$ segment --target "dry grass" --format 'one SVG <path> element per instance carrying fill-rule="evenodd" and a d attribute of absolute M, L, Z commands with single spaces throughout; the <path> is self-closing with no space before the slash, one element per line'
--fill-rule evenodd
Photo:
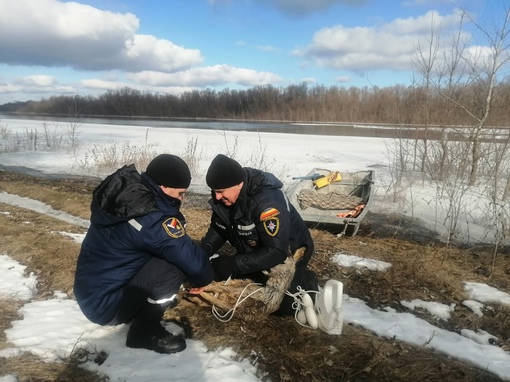
<path fill-rule="evenodd" d="M 510 259 L 508 255 L 499 255 L 495 269 L 491 268 L 492 254 L 479 249 L 448 248 L 408 228 L 405 232 L 391 225 L 391 219 L 370 216 L 355 238 L 340 238 L 325 230 L 312 229 L 317 251 L 310 265 L 319 275 L 321 285 L 330 278 L 342 280 L 346 294 L 365 300 L 372 308 L 390 306 L 398 311 L 406 311 L 398 302 L 418 298 L 457 305 L 449 321 L 436 320 L 424 311 L 415 314 L 437 326 L 453 331 L 463 328 L 485 330 L 503 340 L 502 346 L 509 347 L 510 308 L 495 305 L 480 318 L 459 303 L 466 298 L 462 290 L 462 280 L 488 283 L 510 293 Z M 179 320 L 188 327 L 189 336 L 202 341 L 211 349 L 231 346 L 242 357 L 253 360 L 266 380 L 275 381 L 500 381 L 496 377 L 446 356 L 389 339 L 381 338 L 361 328 L 346 324 L 340 337 L 299 326 L 292 318 L 270 316 L 246 323 L 237 317 L 224 324 L 214 318 L 208 306 L 199 306 L 183 299 L 176 309 L 167 311 L 166 318 Z M 76 257 L 80 246 L 58 232 L 84 232 L 80 228 L 22 208 L 0 205 L 2 211 L 9 211 L 11 215 L 0 215 L 1 234 L 0 253 L 7 253 L 37 274 L 39 282 L 37 299 L 47 298 L 57 289 L 71 294 Z M 70 179 L 41 179 L 0 171 L 0 190 L 40 200 L 55 208 L 86 219 L 89 213 L 90 194 L 98 181 Z M 16 373 L 19 381 L 101 381 L 100 377 L 83 371 L 73 357 L 61 363 L 46 363 L 29 354 L 8 359 L 0 358 L 0 375 Z M 190 195 L 182 210 L 188 221 L 188 234 L 199 240 L 208 226 L 209 216 L 205 197 Z M 353 268 L 341 268 L 331 263 L 330 256 L 339 252 L 381 260 L 393 264 L 386 272 L 361 271 Z M 0 301 L 0 349 L 9 347 L 3 332 L 18 315 L 17 311 L 21 303 L 13 301 Z"/>

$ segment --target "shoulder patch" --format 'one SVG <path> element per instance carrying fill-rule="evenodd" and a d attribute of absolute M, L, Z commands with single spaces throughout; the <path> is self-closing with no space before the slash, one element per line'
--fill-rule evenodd
<path fill-rule="evenodd" d="M 178 238 L 182 237 L 186 234 L 185 229 L 183 225 L 177 218 L 173 217 L 166 220 L 162 223 L 163 227 L 168 235 L 173 238 Z"/>
<path fill-rule="evenodd" d="M 260 220 L 263 221 L 277 217 L 280 213 L 276 208 L 267 208 L 262 212 L 260 216 Z"/>
<path fill-rule="evenodd" d="M 276 236 L 279 230 L 279 218 L 280 212 L 275 208 L 267 208 L 261 213 L 260 218 L 261 221 L 267 234 L 272 237 Z"/>
<path fill-rule="evenodd" d="M 276 236 L 279 230 L 279 218 L 277 217 L 272 217 L 263 221 L 264 228 L 267 234 L 272 237 Z"/>

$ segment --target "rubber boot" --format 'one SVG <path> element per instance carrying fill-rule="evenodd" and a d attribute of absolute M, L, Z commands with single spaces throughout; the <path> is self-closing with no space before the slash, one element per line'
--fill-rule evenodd
<path fill-rule="evenodd" d="M 318 279 L 316 275 L 312 270 L 306 269 L 296 269 L 296 274 L 289 289 L 290 293 L 296 293 L 298 286 L 307 291 L 319 291 Z M 285 295 L 281 304 L 277 311 L 276 310 L 273 314 L 277 316 L 293 316 L 295 313 L 294 298 L 288 295 Z M 316 294 L 318 293 L 310 292 L 309 295 L 312 299 L 312 302 L 315 302 Z"/>
<path fill-rule="evenodd" d="M 303 288 L 307 291 L 314 291 L 318 292 L 319 290 L 319 286 L 318 279 L 314 271 L 308 269 L 304 271 L 303 280 Z M 317 293 L 309 293 L 310 296 L 315 303 L 315 301 Z"/>
<path fill-rule="evenodd" d="M 182 351 L 186 348 L 186 340 L 181 336 L 176 336 L 168 332 L 160 323 L 164 312 L 169 304 L 162 305 L 158 304 L 152 304 L 147 302 L 142 309 L 139 315 L 135 317 L 130 327 L 127 335 L 126 346 L 132 348 L 142 348 L 165 354 L 170 354 Z"/>

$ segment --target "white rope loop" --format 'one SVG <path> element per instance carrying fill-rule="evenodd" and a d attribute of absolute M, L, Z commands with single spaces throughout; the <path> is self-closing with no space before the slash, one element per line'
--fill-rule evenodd
<path fill-rule="evenodd" d="M 222 314 L 215 305 L 212 305 L 212 313 L 215 318 L 221 322 L 227 322 L 231 320 L 234 316 L 236 309 L 244 302 L 253 295 L 258 292 L 262 291 L 264 288 L 262 284 L 256 283 L 250 283 L 244 287 L 242 291 L 238 297 L 236 302 L 233 308 Z M 285 295 L 291 296 L 294 300 L 292 307 L 295 312 L 294 317 L 296 322 L 300 325 L 308 328 L 312 328 L 310 325 L 304 324 L 299 321 L 297 317 L 299 311 L 303 309 L 306 305 L 303 302 L 304 295 L 312 293 L 318 294 L 319 292 L 315 290 L 305 290 L 298 285 L 296 293 L 292 293 L 287 290 Z M 243 297 L 246 290 L 250 285 L 257 285 L 262 287 L 255 290 L 247 295 Z M 230 281 L 230 278 L 226 280 L 225 285 Z M 320 315 L 318 317 L 320 320 Z"/>
<path fill-rule="evenodd" d="M 314 293 L 318 294 L 319 292 L 315 290 L 305 290 L 300 286 L 297 287 L 297 291 L 296 293 L 292 293 L 288 291 L 286 291 L 286 295 L 293 297 L 294 301 L 292 304 L 292 308 L 293 308 L 295 312 L 294 317 L 296 322 L 300 325 L 304 327 L 311 328 L 313 329 L 310 325 L 304 324 L 299 321 L 297 316 L 300 311 L 304 308 L 305 308 L 305 304 L 303 303 L 303 299 L 306 294 Z"/>
<path fill-rule="evenodd" d="M 256 283 L 250 283 L 244 287 L 242 291 L 238 297 L 236 302 L 233 308 L 223 314 L 220 313 L 215 305 L 212 305 L 212 312 L 214 317 L 218 320 L 222 322 L 228 322 L 234 317 L 235 311 L 241 304 L 254 294 L 264 289 L 262 284 Z M 244 297 L 243 296 L 247 288 L 252 285 L 257 285 L 262 286 Z M 231 280 L 230 279 L 230 278 L 226 280 L 225 285 Z M 224 318 L 227 317 L 229 318 Z"/>

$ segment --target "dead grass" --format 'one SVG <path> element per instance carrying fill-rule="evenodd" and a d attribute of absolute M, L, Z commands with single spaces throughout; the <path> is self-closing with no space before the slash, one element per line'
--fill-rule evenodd
<path fill-rule="evenodd" d="M 49 381 L 60 382 L 72 382 L 76 381 L 83 382 L 106 382 L 106 379 L 88 371 L 80 367 L 80 362 L 75 358 L 71 358 L 61 363 L 51 362 L 41 362 L 36 356 L 26 353 L 21 356 L 5 359 L 1 359 L 0 364 L 0 375 L 12 374 L 17 376 L 17 381 L 22 382 L 45 382 Z"/>
<path fill-rule="evenodd" d="M 26 175 L 4 171 L 0 171 L 0 190 L 8 193 L 26 197 L 41 201 L 49 205 L 54 209 L 64 211 L 72 215 L 86 219 L 90 217 L 90 205 L 92 192 L 99 182 L 99 178 L 91 178 L 86 180 L 74 178 L 51 179 L 30 177 Z"/>
<path fill-rule="evenodd" d="M 448 248 L 407 228 L 405 238 L 402 232 L 385 226 L 386 220 L 372 220 L 370 215 L 355 238 L 339 237 L 325 230 L 312 229 L 317 251 L 310 265 L 319 274 L 321 286 L 330 278 L 341 280 L 348 295 L 362 299 L 370 306 L 380 308 L 389 306 L 399 311 L 406 311 L 399 301 L 418 298 L 457 305 L 449 321 L 437 320 L 425 312 L 414 313 L 437 326 L 454 331 L 463 328 L 485 330 L 502 339 L 501 346 L 510 347 L 510 307 L 492 306 L 481 319 L 459 303 L 466 298 L 462 290 L 462 280 L 488 283 L 510 293 L 510 259 L 508 255 L 499 255 L 495 269 L 491 268 L 492 254 L 483 250 Z M 301 327 L 288 317 L 265 317 L 253 322 L 245 322 L 236 317 L 224 324 L 214 318 L 208 306 L 199 306 L 183 299 L 177 308 L 167 311 L 166 318 L 181 320 L 188 328 L 189 336 L 202 341 L 211 349 L 233 347 L 240 356 L 256 363 L 262 377 L 268 381 L 478 381 L 500 381 L 497 377 L 443 355 L 375 335 L 361 328 L 345 324 L 342 336 L 332 336 L 322 332 Z M 0 204 L 1 211 L 8 211 L 10 215 L 0 215 L 1 234 L 0 253 L 6 253 L 36 273 L 39 281 L 37 299 L 49 298 L 56 289 L 72 294 L 73 279 L 79 244 L 57 232 L 83 232 L 83 229 L 25 209 Z M 37 199 L 55 208 L 88 219 L 91 193 L 97 182 L 72 179 L 42 179 L 0 171 L 0 191 Z M 16 373 L 19 381 L 101 381 L 100 377 L 83 371 L 74 356 L 60 363 L 43 363 L 31 354 L 6 359 L 0 357 L 0 375 Z M 194 239 L 201 239 L 210 221 L 205 197 L 189 195 L 183 211 L 188 221 L 188 232 Z M 331 256 L 339 252 L 386 261 L 393 265 L 386 271 L 367 271 L 351 268 L 341 268 L 331 263 Z M 9 347 L 3 332 L 17 316 L 21 302 L 0 301 L 0 349 Z"/>

